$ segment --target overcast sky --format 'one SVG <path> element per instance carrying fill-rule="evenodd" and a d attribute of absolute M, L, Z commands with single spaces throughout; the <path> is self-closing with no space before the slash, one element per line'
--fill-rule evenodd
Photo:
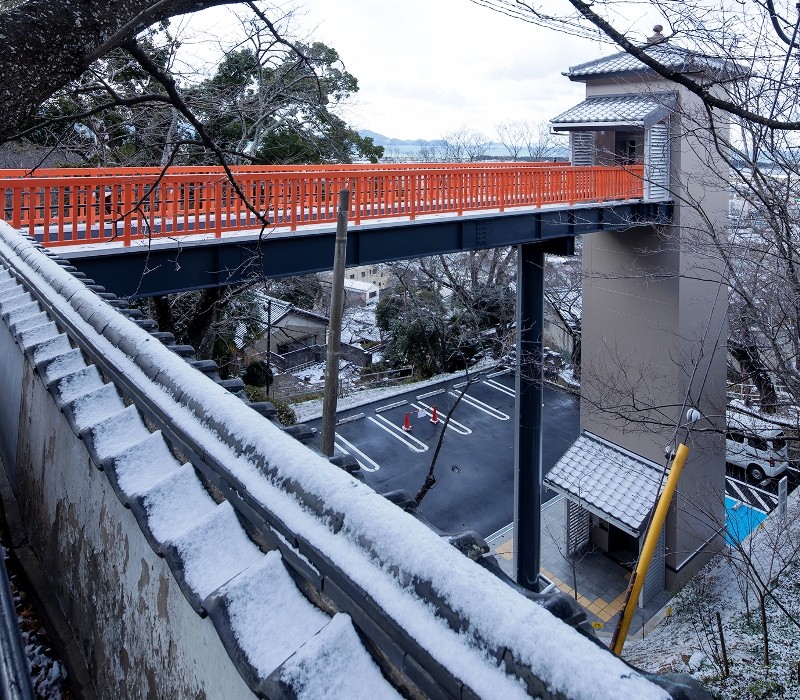
<path fill-rule="evenodd" d="M 404 0 L 400 2 L 372 2 L 361 0 L 304 0 L 305 22 L 315 37 L 336 48 L 348 69 L 359 81 L 360 91 L 347 116 L 353 125 L 402 139 L 435 139 L 464 125 L 494 138 L 496 125 L 505 120 L 550 119 L 582 98 L 583 85 L 572 83 L 560 73 L 570 65 L 597 57 L 602 48 L 596 43 L 582 41 L 544 30 L 475 5 L 467 0 Z"/>
<path fill-rule="evenodd" d="M 404 0 L 400 2 L 365 0 L 293 0 L 298 8 L 294 23 L 295 35 L 308 40 L 320 40 L 337 49 L 347 69 L 359 80 L 360 91 L 341 114 L 351 125 L 400 139 L 436 139 L 465 125 L 495 140 L 497 123 L 511 120 L 548 120 L 583 99 L 584 86 L 560 75 L 570 66 L 589 60 L 611 51 L 606 44 L 571 37 L 522 22 L 464 0 Z M 228 15 L 203 13 L 206 30 L 222 39 L 237 26 Z M 544 0 L 550 4 L 567 6 L 563 0 Z"/>

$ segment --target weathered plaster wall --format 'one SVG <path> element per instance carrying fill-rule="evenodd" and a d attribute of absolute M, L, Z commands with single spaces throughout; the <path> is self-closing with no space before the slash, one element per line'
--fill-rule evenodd
<path fill-rule="evenodd" d="M 145 540 L 133 515 L 117 499 L 104 473 L 93 466 L 83 442 L 76 436 L 33 367 L 25 360 L 18 393 L 22 396 L 21 410 L 15 415 L 4 409 L 2 435 L 14 434 L 15 420 L 19 421 L 19 449 L 17 457 L 17 494 L 30 544 L 42 562 L 61 606 L 81 646 L 100 698 L 243 698 L 254 697 L 233 666 L 209 618 L 199 618 L 181 593 L 164 559 L 157 556 Z M 16 351 L 23 365 L 20 348 L 7 344 L 8 330 L 2 324 L 0 338 L 4 353 Z"/>
<path fill-rule="evenodd" d="M 4 323 L 0 323 L 0 358 L 4 358 L 0 365 L 0 426 L 10 426 L 9 430 L 0 430 L 0 459 L 5 466 L 8 478 L 12 488 L 16 490 L 16 457 L 18 441 L 18 432 L 14 428 L 18 422 L 22 389 L 23 357 L 7 327 Z"/>

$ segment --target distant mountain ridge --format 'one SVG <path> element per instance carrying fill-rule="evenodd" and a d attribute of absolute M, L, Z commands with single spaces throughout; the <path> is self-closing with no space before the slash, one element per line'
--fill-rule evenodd
<path fill-rule="evenodd" d="M 359 130 L 361 137 L 368 137 L 372 138 L 375 144 L 387 147 L 409 147 L 418 148 L 422 145 L 434 145 L 444 143 L 441 139 L 430 140 L 420 139 L 400 139 L 389 137 L 374 131 L 368 130 Z"/>
<path fill-rule="evenodd" d="M 428 140 L 424 139 L 397 139 L 374 131 L 363 129 L 358 132 L 363 137 L 370 137 L 376 145 L 383 146 L 385 150 L 384 157 L 390 158 L 399 156 L 407 158 L 411 158 L 423 148 L 439 146 L 445 143 L 443 139 Z M 509 158 L 509 152 L 501 142 L 488 142 L 487 156 L 491 158 Z M 552 158 L 563 160 L 569 158 L 569 148 L 554 146 Z"/>

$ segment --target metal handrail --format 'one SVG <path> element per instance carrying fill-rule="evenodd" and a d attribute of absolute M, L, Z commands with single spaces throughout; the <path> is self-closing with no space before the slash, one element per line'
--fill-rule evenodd
<path fill-rule="evenodd" d="M 0 546 L 0 697 L 7 698 L 11 700 L 33 700 L 34 695 L 28 660 L 25 653 L 7 571 L 2 550 Z"/>
<path fill-rule="evenodd" d="M 551 205 L 638 199 L 643 198 L 643 165 L 619 167 L 607 166 L 575 167 L 567 164 L 476 163 L 470 164 L 438 164 L 306 166 L 235 167 L 236 189 L 221 168 L 134 169 L 47 171 L 26 178 L 21 171 L 0 171 L 0 196 L 4 202 L 4 217 L 15 228 L 36 236 L 47 247 L 120 241 L 127 247 L 135 240 L 198 234 L 220 238 L 223 233 L 267 228 L 295 230 L 302 226 L 336 223 L 336 194 L 345 187 L 351 191 L 350 219 L 355 225 L 371 220 L 439 214 L 462 215 L 471 212 Z"/>

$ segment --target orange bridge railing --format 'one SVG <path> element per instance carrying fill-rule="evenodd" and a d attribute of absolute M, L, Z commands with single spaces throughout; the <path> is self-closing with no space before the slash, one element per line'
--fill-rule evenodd
<path fill-rule="evenodd" d="M 23 170 L 0 170 L 0 187 L 4 201 L 4 218 L 14 227 L 33 235 L 47 247 L 120 241 L 127 245 L 138 239 L 202 234 L 218 237 L 227 232 L 278 228 L 294 231 L 307 226 L 336 223 L 337 192 L 346 187 L 351 191 L 350 221 L 356 224 L 370 220 L 438 214 L 460 215 L 467 211 L 496 210 L 643 198 L 643 166 L 614 167 L 573 167 L 568 164 L 540 163 L 475 163 L 463 164 L 348 165 L 233 167 L 238 193 L 220 167 L 175 167 L 163 172 L 158 168 L 42 169 L 32 174 Z"/>

